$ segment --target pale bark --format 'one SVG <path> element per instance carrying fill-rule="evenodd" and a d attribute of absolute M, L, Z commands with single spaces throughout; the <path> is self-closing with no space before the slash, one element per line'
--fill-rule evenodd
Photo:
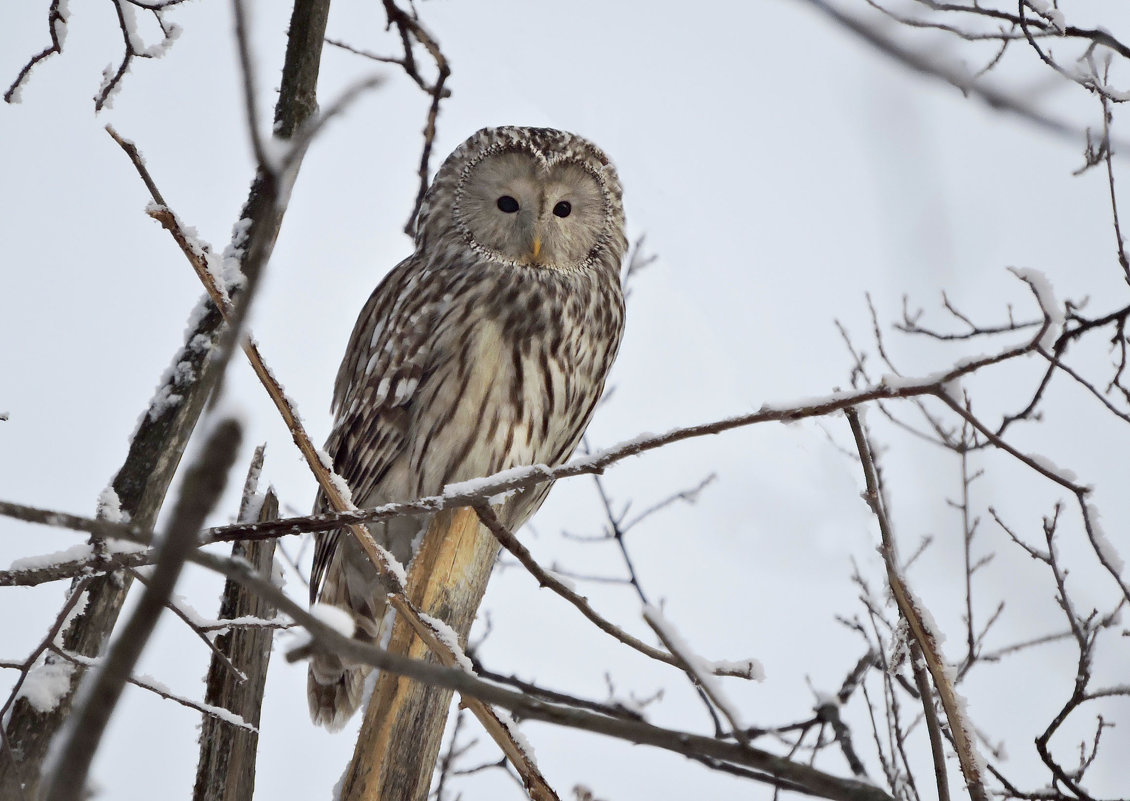
<path fill-rule="evenodd" d="M 427 796 L 453 691 L 429 685 L 386 671 L 378 679 L 343 786 L 342 801 L 421 800 Z M 489 579 L 499 547 L 493 535 L 480 524 L 473 509 L 463 509 L 437 514 L 425 536 L 409 571 L 407 591 L 412 603 L 425 614 L 442 620 L 456 632 L 463 647 Z M 389 645 L 390 652 L 433 662 L 436 658 L 403 616 L 397 616 Z"/>

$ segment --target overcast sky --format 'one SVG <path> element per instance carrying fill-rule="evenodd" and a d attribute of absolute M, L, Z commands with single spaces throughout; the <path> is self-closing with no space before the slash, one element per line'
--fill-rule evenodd
<path fill-rule="evenodd" d="M 1082 138 L 1054 137 L 895 64 L 796 0 L 642 4 L 585 0 L 567 3 L 431 0 L 417 6 L 454 68 L 438 129 L 435 164 L 480 126 L 507 124 L 552 126 L 580 133 L 605 148 L 622 175 L 630 236 L 659 258 L 633 285 L 624 344 L 611 379 L 616 391 L 589 428 L 595 447 L 847 387 L 852 362 L 833 320 L 872 352 L 866 292 L 884 324 L 899 316 L 903 294 L 941 326 L 940 290 L 979 321 L 1036 314 L 1029 291 L 1005 269 L 1026 266 L 1046 273 L 1060 298 L 1090 298 L 1096 313 L 1123 305 L 1126 287 L 1116 264 L 1104 174 L 1071 175 L 1082 163 Z M 101 129 L 108 122 L 137 143 L 170 206 L 219 250 L 225 245 L 252 176 L 228 3 L 192 2 L 168 14 L 185 31 L 163 60 L 135 62 L 110 110 L 94 116 L 92 96 L 122 48 L 111 4 L 73 3 L 65 53 L 37 68 L 18 105 L 0 108 L 0 239 L 4 248 L 0 308 L 0 472 L 0 498 L 87 515 L 121 463 L 130 433 L 178 345 L 201 288 L 168 235 L 142 213 L 149 196 L 122 152 Z M 844 418 L 760 428 L 681 444 L 616 466 L 605 479 L 616 501 L 641 509 L 716 472 L 696 507 L 675 506 L 634 531 L 629 541 L 642 581 L 689 643 L 710 659 L 757 657 L 767 669 L 763 684 L 726 683 L 749 723 L 773 726 L 805 717 L 817 691 L 835 691 L 865 647 L 833 617 L 863 613 L 850 578 L 852 558 L 879 589 L 876 527 L 860 497 L 860 467 L 832 444 L 849 442 Z M 356 80 L 378 72 L 389 80 L 325 130 L 306 159 L 251 322 L 260 346 L 318 442 L 328 434 L 332 380 L 358 309 L 381 277 L 412 250 L 403 228 L 413 197 L 427 98 L 399 72 L 327 47 L 320 88 L 323 106 Z M 685 681 L 598 635 L 518 568 L 497 573 L 484 603 L 493 627 L 481 654 L 489 666 L 587 697 L 607 698 L 606 670 L 618 695 L 666 693 L 648 712 L 656 723 L 710 732 L 710 723 Z M 907 552 L 926 534 L 937 539 L 910 576 L 959 657 L 963 640 L 960 518 L 944 501 L 960 492 L 956 459 L 882 426 L 876 414 L 897 532 Z M 547 777 L 562 793 L 583 782 L 602 799 L 768 797 L 771 790 L 710 773 L 667 753 L 528 723 L 523 728 Z M 115 716 L 92 775 L 110 799 L 189 798 L 195 766 L 196 713 L 131 689 Z M 304 665 L 289 665 L 275 651 L 262 727 L 258 798 L 326 798 L 348 759 L 356 727 L 328 735 L 307 722 Z M 1025 785 L 1040 781 L 1030 742 L 1070 692 L 1071 650 L 1053 647 L 1018 662 L 980 668 L 963 687 L 973 719 L 1011 754 L 1004 768 Z M 1093 485 L 1109 538 L 1128 555 L 1125 446 L 1071 420 L 1099 417 L 1101 407 L 1057 386 L 1046 423 L 1014 428 L 1017 447 L 1042 453 Z M 978 619 L 1009 599 L 995 646 L 1060 628 L 1049 578 L 985 521 L 978 547 L 1003 554 L 981 574 Z M 615 549 L 561 538 L 600 533 L 601 510 L 590 479 L 559 484 L 525 536 L 541 562 L 585 574 L 623 575 Z M 247 426 L 245 464 L 254 443 L 268 442 L 265 476 L 295 514 L 309 510 L 315 488 L 276 413 L 242 362 L 227 370 L 225 409 L 237 409 Z M 979 510 L 993 504 L 1032 538 L 1058 495 L 1048 483 L 1002 458 L 989 457 L 974 493 Z M 1003 63 L 996 82 L 1081 128 L 1100 124 L 1099 104 L 1022 54 Z M 208 654 L 178 621 L 165 620 L 139 668 L 183 695 L 201 697 Z M 56 613 L 62 585 L 0 591 L 0 659 L 25 658 Z M 286 3 L 252 2 L 261 118 L 269 121 L 285 45 Z M 0 11 L 0 84 L 46 43 L 46 0 Z M 395 52 L 378 3 L 343 0 L 333 7 L 328 35 L 377 52 Z M 1042 371 L 1034 361 L 972 386 L 985 415 L 1014 408 Z M 922 347 L 890 335 L 891 354 L 908 374 L 926 374 L 998 344 Z M 76 537 L 0 519 L 0 562 L 73 544 Z M 1111 597 L 1071 513 L 1060 544 L 1078 575 L 1099 577 L 1077 587 L 1082 603 L 1108 606 Z M 582 584 L 597 608 L 644 637 L 639 605 L 623 586 Z M 178 590 L 202 615 L 215 615 L 217 580 L 190 569 Z M 463 781 L 464 798 L 519 798 L 521 792 L 497 770 Z M 1130 32 L 1129 20 L 1091 2 L 1067 11 L 1070 22 Z M 1114 793 L 1129 733 L 1109 735 L 1105 788 Z M 941 59 L 979 59 L 947 39 L 907 39 Z M 1096 668 L 1107 681 L 1125 680 L 1126 645 Z M 1090 729 L 1087 721 L 1062 739 L 1064 754 Z M 830 753 L 817 766 L 845 776 L 848 768 Z M 215 522 L 233 516 L 237 499 L 229 494 Z M 856 698 L 857 739 L 869 740 Z M 306 595 L 293 574 L 288 589 Z"/>

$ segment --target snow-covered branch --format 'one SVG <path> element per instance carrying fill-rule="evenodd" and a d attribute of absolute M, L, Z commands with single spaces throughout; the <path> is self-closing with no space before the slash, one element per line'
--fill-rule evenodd
<path fill-rule="evenodd" d="M 941 652 L 941 638 L 929 613 L 909 587 L 899 565 L 894 537 L 879 483 L 871 447 L 858 414 L 854 409 L 848 409 L 847 414 L 863 468 L 866 488 L 864 498 L 874 513 L 879 525 L 882 541 L 881 553 L 886 567 L 889 587 L 916 645 L 921 651 L 947 718 L 968 791 L 973 801 L 987 801 L 988 797 L 983 784 L 984 760 L 977 751 L 975 730 L 966 713 L 964 700 L 956 693 L 952 671 Z M 936 764 L 939 780 L 939 794 L 945 796 L 944 764 Z M 930 698 L 922 698 L 923 704 L 930 703 Z M 936 759 L 941 754 L 935 750 Z"/>
<path fill-rule="evenodd" d="M 464 670 L 400 656 L 345 636 L 297 604 L 263 577 L 249 571 L 246 566 L 199 550 L 191 557 L 194 562 L 222 573 L 244 584 L 274 604 L 306 629 L 316 644 L 355 662 L 413 678 L 437 687 L 450 688 L 464 696 L 502 707 L 523 717 L 601 734 L 682 754 L 749 767 L 785 781 L 789 789 L 815 796 L 846 801 L 892 801 L 890 796 L 872 783 L 832 776 L 802 763 L 792 761 L 752 747 L 682 731 L 663 728 L 641 721 L 605 715 L 539 699 L 533 694 L 515 692 L 484 681 Z M 310 650 L 304 647 L 300 653 L 303 657 Z"/>

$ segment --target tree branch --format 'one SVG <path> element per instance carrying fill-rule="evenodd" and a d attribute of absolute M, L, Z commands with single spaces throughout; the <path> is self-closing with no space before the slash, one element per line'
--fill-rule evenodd
<path fill-rule="evenodd" d="M 193 428 L 224 367 L 224 348 L 216 348 L 223 329 L 223 316 L 206 300 L 194 315 L 195 323 L 186 334 L 185 344 L 171 361 L 176 368 L 168 371 L 130 443 L 129 453 L 112 486 L 128 519 L 142 531 L 151 530 Z M 296 0 L 290 28 L 287 53 L 276 112 L 276 134 L 286 139 L 316 108 L 315 96 L 321 47 L 329 0 Z M 5 740 L 11 747 L 0 752 L 0 797 L 13 796 L 21 785 L 20 772 L 32 778 L 28 787 L 33 797 L 48 743 L 70 712 L 70 695 L 50 713 L 41 713 L 21 701 L 12 711 L 5 730 Z M 250 297 L 279 231 L 285 210 L 262 169 L 253 183 L 230 246 L 245 285 L 242 291 Z M 73 623 L 63 645 L 67 651 L 87 656 L 98 655 L 115 623 L 131 582 L 113 574 L 96 579 L 89 589 L 89 604 Z M 17 768 L 12 753 L 19 752 L 23 768 Z M 83 671 L 76 671 L 72 681 L 72 690 Z"/>
<path fill-rule="evenodd" d="M 544 701 L 485 682 L 464 670 L 399 656 L 340 634 L 313 616 L 264 578 L 256 574 L 245 565 L 202 551 L 196 551 L 191 560 L 235 579 L 265 598 L 309 631 L 317 645 L 359 664 L 368 664 L 380 670 L 399 674 L 436 686 L 452 689 L 464 696 L 506 708 L 526 719 L 540 720 L 660 748 L 684 755 L 697 755 L 759 770 L 788 781 L 797 789 L 815 796 L 843 801 L 894 801 L 890 796 L 870 783 L 837 777 L 752 747 L 618 717 L 611 717 Z M 305 647 L 298 654 L 307 655 L 311 650 Z M 287 659 L 298 656 L 293 651 Z"/>
<path fill-rule="evenodd" d="M 44 772 L 47 782 L 43 794 L 44 801 L 77 801 L 85 797 L 87 773 L 110 717 L 172 591 L 185 560 L 193 549 L 197 532 L 223 491 L 228 471 L 234 462 L 241 437 L 240 425 L 233 420 L 225 420 L 215 426 L 197 462 L 187 469 L 181 493 L 159 550 L 159 556 L 150 582 L 137 607 L 107 655 L 100 663 L 89 686 L 85 688 L 77 709 L 53 760 Z"/>
<path fill-rule="evenodd" d="M 915 642 L 921 650 L 948 721 L 967 788 L 973 801 L 987 801 L 988 797 L 982 782 L 981 767 L 983 761 L 977 753 L 973 738 L 973 729 L 956 694 L 940 649 L 936 633 L 925 619 L 918 600 L 910 590 L 900 572 L 893 535 L 879 485 L 871 449 L 857 411 L 849 408 L 847 414 L 863 468 L 866 488 L 865 499 L 878 520 L 882 539 L 881 551 L 887 571 L 888 582 L 900 612 Z"/>

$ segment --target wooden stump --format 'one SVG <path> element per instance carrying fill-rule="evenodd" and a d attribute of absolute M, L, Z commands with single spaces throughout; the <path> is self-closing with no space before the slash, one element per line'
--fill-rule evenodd
<path fill-rule="evenodd" d="M 352 760 L 343 784 L 342 801 L 425 801 L 439 751 L 452 693 L 389 673 L 381 673 L 367 710 Z M 413 561 L 408 577 L 408 596 L 421 612 L 443 621 L 457 634 L 460 646 L 464 646 L 491 573 L 499 547 L 493 535 L 480 524 L 474 509 L 464 508 L 439 513 L 432 522 Z M 394 653 L 435 661 L 426 644 L 419 638 L 401 614 L 396 617 L 388 649 Z"/>

